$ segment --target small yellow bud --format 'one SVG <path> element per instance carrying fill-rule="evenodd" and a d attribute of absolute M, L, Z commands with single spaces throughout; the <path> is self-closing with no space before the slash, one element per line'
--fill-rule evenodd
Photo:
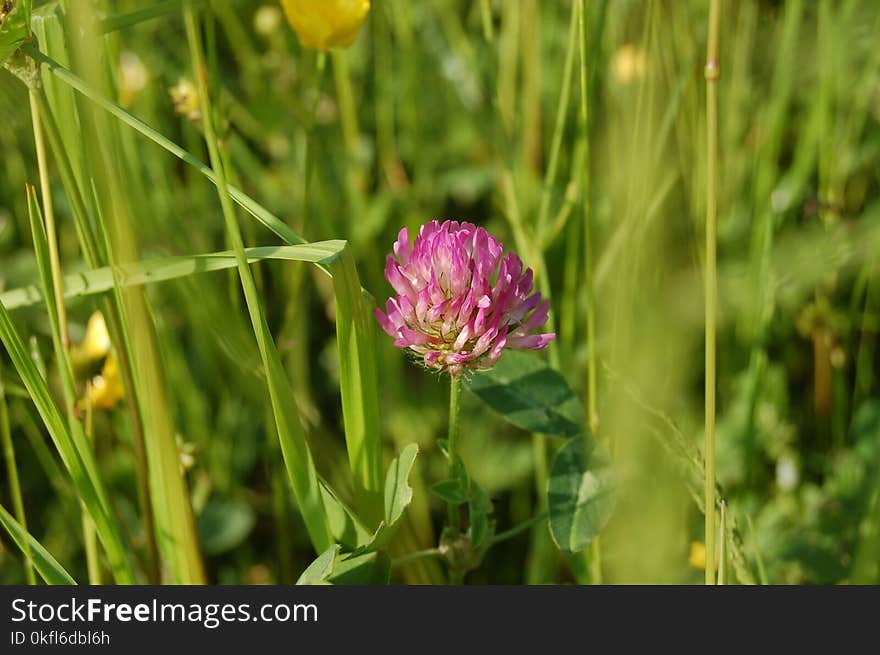
<path fill-rule="evenodd" d="M 693 542 L 690 544 L 689 563 L 694 569 L 705 570 L 707 561 L 706 550 L 705 545 L 701 542 Z"/>
<path fill-rule="evenodd" d="M 334 47 L 347 47 L 354 41 L 370 9 L 370 0 L 280 0 L 289 22 L 295 31 L 303 47 L 316 50 L 327 50 Z"/>

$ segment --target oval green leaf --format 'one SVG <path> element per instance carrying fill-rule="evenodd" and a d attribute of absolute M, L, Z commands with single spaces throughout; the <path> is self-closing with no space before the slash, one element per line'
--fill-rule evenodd
<path fill-rule="evenodd" d="M 553 461 L 548 488 L 551 535 L 561 550 L 568 552 L 579 552 L 586 548 L 607 524 L 614 507 L 614 477 L 610 457 L 605 449 L 594 442 L 577 437 L 568 441 L 558 452 Z"/>
<path fill-rule="evenodd" d="M 514 425 L 535 433 L 564 436 L 573 436 L 583 432 L 585 421 L 582 405 L 574 392 L 560 373 L 550 368 L 534 355 L 515 351 L 506 353 L 492 369 L 475 374 L 467 383 L 468 388 L 480 399 Z"/>
<path fill-rule="evenodd" d="M 223 500 L 212 500 L 204 508 L 198 517 L 198 528 L 202 550 L 209 555 L 215 555 L 232 550 L 243 542 L 251 531 L 255 523 L 255 516 L 252 508 L 247 504 L 239 501 Z"/>

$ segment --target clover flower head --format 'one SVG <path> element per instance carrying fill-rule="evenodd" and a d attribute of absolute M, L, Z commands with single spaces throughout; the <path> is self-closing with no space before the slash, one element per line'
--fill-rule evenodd
<path fill-rule="evenodd" d="M 395 339 L 395 346 L 417 355 L 428 368 L 458 376 L 462 371 L 486 369 L 495 364 L 506 349 L 543 349 L 556 337 L 554 333 L 534 333 L 548 320 L 549 302 L 533 291 L 533 274 L 513 251 L 504 254 L 503 244 L 482 228 L 469 223 L 448 220 L 442 223 L 432 221 L 423 225 L 412 245 L 406 227 L 401 230 L 386 263 L 385 276 L 397 294 L 387 301 L 385 313 L 376 308 L 375 317 L 385 332 Z"/>

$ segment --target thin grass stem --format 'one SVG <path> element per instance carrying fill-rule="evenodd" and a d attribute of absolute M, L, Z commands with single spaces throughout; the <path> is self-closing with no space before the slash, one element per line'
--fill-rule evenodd
<path fill-rule="evenodd" d="M 10 418 L 5 389 L 2 368 L 0 363 L 0 440 L 2 444 L 3 456 L 6 466 L 10 496 L 12 501 L 12 507 L 16 521 L 20 524 L 23 530 L 27 531 L 27 524 L 14 446 L 12 438 Z M 35 586 L 36 580 L 33 562 L 29 544 L 25 542 L 24 552 L 25 558 L 24 567 L 27 584 Z"/>
<path fill-rule="evenodd" d="M 87 565 L 89 585 L 102 585 L 98 548 L 94 523 L 84 509 L 82 516 L 82 526 Z M 92 392 L 92 384 L 87 382 L 85 397 L 86 401 L 85 424 L 85 433 L 90 445 L 94 446 L 94 430 Z"/>
<path fill-rule="evenodd" d="M 706 584 L 715 584 L 715 568 L 714 555 L 716 551 L 715 499 L 715 425 L 716 403 L 716 343 L 717 297 L 717 172 L 718 150 L 717 83 L 720 70 L 718 54 L 720 11 L 720 0 L 710 0 L 709 33 L 705 73 L 706 83 L 707 135 L 706 198 L 705 312 L 705 440 L 705 542 L 708 555 L 705 576 Z"/>

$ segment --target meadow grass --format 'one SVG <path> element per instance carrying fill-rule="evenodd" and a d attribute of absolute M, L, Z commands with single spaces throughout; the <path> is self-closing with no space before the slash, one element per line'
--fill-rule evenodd
<path fill-rule="evenodd" d="M 498 2 L 376 0 L 353 46 L 325 54 L 303 49 L 275 2 L 197 0 L 34 2 L 31 38 L 0 72 L 0 427 L 5 485 L 0 493 L 0 583 L 77 582 L 246 583 L 312 581 L 421 583 L 880 583 L 880 428 L 877 255 L 880 250 L 880 56 L 875 46 L 880 10 L 871 0 Z M 518 402 L 578 423 L 574 433 L 487 401 L 476 387 L 420 370 L 378 330 L 372 312 L 391 293 L 382 271 L 396 234 L 436 218 L 474 221 L 497 235 L 535 271 L 535 286 L 551 301 L 550 328 L 558 338 L 539 359 L 541 382 Z M 88 318 L 102 311 L 125 399 L 109 409 L 92 403 L 108 357 L 80 362 Z M 584 497 L 563 517 L 552 491 L 579 484 Z M 584 481 L 595 478 L 602 491 L 613 468 L 613 511 Z M 509 395 L 523 380 L 493 379 Z"/>

